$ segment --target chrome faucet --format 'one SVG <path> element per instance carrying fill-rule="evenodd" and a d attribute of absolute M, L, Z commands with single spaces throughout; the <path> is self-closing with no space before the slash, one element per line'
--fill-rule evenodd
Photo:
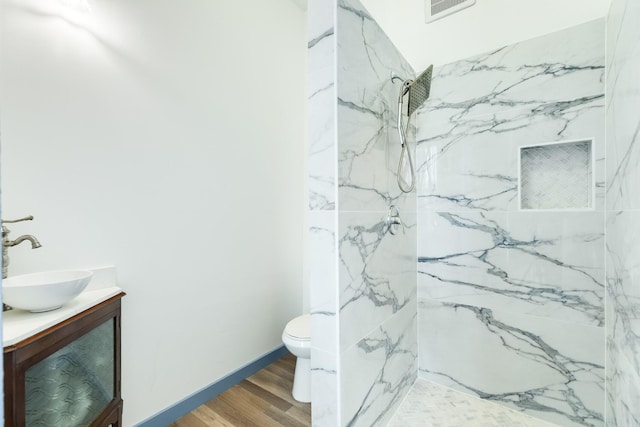
<path fill-rule="evenodd" d="M 35 237 L 31 235 L 23 235 L 13 240 L 9 240 L 8 235 L 10 231 L 4 224 L 5 223 L 13 223 L 30 220 L 33 220 L 33 216 L 26 217 L 15 220 L 3 220 L 2 231 L 2 277 L 3 279 L 7 278 L 9 261 L 8 252 L 8 248 L 19 244 L 27 240 L 31 242 L 32 250 L 41 247 L 41 245 Z"/>

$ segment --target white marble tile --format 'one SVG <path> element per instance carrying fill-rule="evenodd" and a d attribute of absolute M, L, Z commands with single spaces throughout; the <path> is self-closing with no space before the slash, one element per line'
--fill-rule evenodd
<path fill-rule="evenodd" d="M 417 115 L 418 136 L 417 161 L 419 167 L 418 210 L 517 210 L 518 147 L 543 143 L 594 138 L 596 197 L 595 209 L 604 209 L 604 140 L 603 136 L 604 72 L 603 19 L 512 45 L 498 50 L 440 67 L 435 70 L 430 99 Z"/>
<path fill-rule="evenodd" d="M 636 112 L 637 106 L 640 101 L 640 90 L 621 87 L 618 85 L 612 90 L 614 99 L 610 100 L 607 111 L 607 138 L 608 142 L 607 159 L 607 202 L 608 208 L 613 210 L 626 209 L 640 209 L 640 196 L 637 189 L 637 184 L 640 180 L 640 118 Z M 640 60 L 638 66 L 634 73 L 640 73 Z"/>
<path fill-rule="evenodd" d="M 372 370 L 371 392 L 357 397 L 367 404 L 350 415 L 356 425 L 375 418 L 381 423 L 386 420 L 408 387 L 407 380 L 416 376 L 416 350 L 415 315 L 416 311 L 415 194 L 403 195 L 396 184 L 396 171 L 400 150 L 394 116 L 398 88 L 391 81 L 391 71 L 410 77 L 414 73 L 386 36 L 357 0 L 339 0 L 335 2 L 312 0 L 309 6 L 309 104 L 310 152 L 309 163 L 312 342 L 312 377 L 314 384 L 313 425 L 339 425 L 346 413 L 338 400 L 347 393 L 344 388 L 359 381 L 353 370 L 341 369 L 337 357 L 348 347 L 357 348 L 358 342 L 367 354 L 371 340 L 394 339 L 398 349 L 382 348 L 384 372 Z M 386 233 L 385 217 L 390 204 L 397 205 L 406 224 L 405 232 L 395 236 Z M 413 306 L 412 321 L 404 322 L 401 313 L 407 313 L 408 306 Z M 394 392 L 382 387 L 388 380 L 397 382 Z M 361 340 L 371 333 L 373 338 L 366 342 Z M 376 359 L 380 355 L 371 347 Z"/>
<path fill-rule="evenodd" d="M 622 212 L 609 212 L 607 218 L 607 292 L 608 316 L 607 321 L 608 339 L 618 352 L 627 360 L 637 376 L 640 376 L 640 246 L 637 239 L 640 234 L 640 211 L 624 211 Z M 640 406 L 637 413 L 640 419 Z"/>
<path fill-rule="evenodd" d="M 382 323 L 411 303 L 416 301 L 416 275 L 415 238 L 416 232 L 415 213 L 401 211 L 400 216 L 404 223 L 404 232 L 400 231 L 395 235 L 389 234 L 386 222 L 386 212 L 344 212 L 340 214 L 340 235 L 339 240 L 340 262 L 340 347 L 344 349 L 353 345 Z"/>
<path fill-rule="evenodd" d="M 500 111 L 526 108 L 530 110 L 541 108 L 546 104 L 578 103 L 585 99 L 603 97 L 604 71 L 604 18 L 595 21 L 508 46 L 436 68 L 433 79 L 430 99 L 425 107 L 430 122 L 449 122 L 470 120 L 473 116 L 492 114 Z"/>
<path fill-rule="evenodd" d="M 341 376 L 341 411 L 342 425 L 367 427 L 385 426 L 405 396 L 409 391 L 417 376 L 416 319 L 416 303 L 412 302 L 385 323 L 373 330 L 371 334 L 341 354 L 341 370 L 350 374 Z"/>
<path fill-rule="evenodd" d="M 418 379 L 402 404 L 389 423 L 387 427 L 498 427 L 550 427 L 555 425 L 526 415 L 505 407 L 429 381 Z"/>
<path fill-rule="evenodd" d="M 607 53 L 608 74 L 607 82 L 607 205 L 610 210 L 640 209 L 640 195 L 637 189 L 637 184 L 640 180 L 640 117 L 637 112 L 640 101 L 640 86 L 637 79 L 640 74 L 640 4 L 632 1 L 613 1 L 610 16 L 609 14 L 607 35 L 609 40 L 609 49 Z"/>
<path fill-rule="evenodd" d="M 308 213 L 310 269 L 314 272 L 312 279 L 312 300 L 320 304 L 337 300 L 336 295 L 337 267 L 336 254 L 336 239 L 337 217 L 338 213 L 335 211 L 312 211 Z"/>
<path fill-rule="evenodd" d="M 310 292 L 310 309 L 312 317 L 312 346 L 319 349 L 337 354 L 338 326 L 338 265 L 336 246 L 336 233 L 337 213 L 333 211 L 310 211 L 309 216 L 309 270 Z"/>
<path fill-rule="evenodd" d="M 308 7 L 308 67 L 307 95 L 309 146 L 308 171 L 309 187 L 309 207 L 313 210 L 328 210 L 335 209 L 337 188 L 337 181 L 335 169 L 337 150 L 335 127 L 336 103 L 336 94 L 335 75 L 336 71 L 335 36 L 335 2 L 329 2 L 318 0 L 310 0 Z"/>
<path fill-rule="evenodd" d="M 607 91 L 614 87 L 619 80 L 625 80 L 630 74 L 621 74 L 621 68 L 625 68 L 625 66 L 638 60 L 638 48 L 637 44 L 640 37 L 640 28 L 638 24 L 640 20 L 640 4 L 632 0 L 613 0 L 608 14 L 606 20 L 606 67 L 607 71 L 606 76 Z"/>
<path fill-rule="evenodd" d="M 339 384 L 338 361 L 336 354 L 332 353 L 328 353 L 317 349 L 312 349 L 311 358 L 311 388 L 312 410 L 312 425 L 315 427 L 333 427 L 340 424 L 337 397 L 339 394 Z"/>
<path fill-rule="evenodd" d="M 464 212 L 454 213 L 420 213 L 418 244 L 419 297 L 544 317 L 595 326 L 604 326 L 604 214 L 600 212 L 510 212 Z"/>
<path fill-rule="evenodd" d="M 640 376 L 622 354 L 618 353 L 618 347 L 613 343 L 609 341 L 607 356 L 607 396 L 606 425 L 609 427 L 619 427 L 636 426 L 640 425 L 640 415 L 639 411 L 640 405 Z"/>
<path fill-rule="evenodd" d="M 604 388 L 604 218 L 605 174 L 604 115 L 604 20 L 599 20 L 437 68 L 433 80 L 432 97 L 418 115 L 418 174 L 419 339 L 421 376 L 563 425 L 602 425 Z M 520 147 L 552 142 L 593 140 L 594 211 L 520 211 L 518 190 Z"/>
<path fill-rule="evenodd" d="M 336 426 L 339 422 L 339 404 L 336 397 L 339 393 L 338 350 L 338 293 L 336 244 L 337 202 L 337 184 L 336 163 L 337 159 L 336 122 L 336 87 L 335 83 L 336 65 L 336 42 L 335 33 L 336 3 L 319 0 L 308 0 L 308 66 L 307 96 L 309 144 L 308 171 L 309 210 L 308 214 L 310 302 L 312 337 L 311 360 L 312 408 L 312 421 L 315 426 Z"/>
<path fill-rule="evenodd" d="M 377 24 L 358 1 L 339 0 L 338 5 L 338 75 L 338 134 L 339 146 L 338 161 L 340 210 L 386 210 L 391 203 L 403 209 L 415 210 L 413 195 L 405 195 L 400 191 L 396 181 L 397 166 L 401 150 L 396 125 L 397 99 L 401 84 L 390 81 L 393 73 L 411 78 L 414 74 L 411 68 Z M 410 144 L 415 148 L 415 134 L 410 139 Z"/>
<path fill-rule="evenodd" d="M 640 84 L 637 77 L 640 72 L 640 3 L 627 0 L 613 0 L 607 20 L 607 105 L 606 124 L 607 146 L 607 209 L 606 235 L 607 305 L 607 425 L 612 427 L 640 425 L 640 246 L 637 240 L 640 230 L 640 196 L 636 185 L 640 182 L 640 120 L 637 109 L 640 98 Z"/>
<path fill-rule="evenodd" d="M 604 397 L 604 335 L 603 328 L 585 326 L 512 313 L 498 312 L 468 305 L 421 300 L 419 306 L 419 357 L 420 377 L 511 407 L 535 417 L 566 426 L 577 426 L 581 425 L 600 426 L 604 423 L 603 407 Z"/>
<path fill-rule="evenodd" d="M 321 426 L 334 426 L 338 421 L 338 403 L 335 397 L 339 389 L 338 384 L 339 379 L 338 372 L 338 292 L 336 242 L 335 228 L 337 219 L 336 211 L 310 211 L 309 216 L 309 255 L 311 328 L 312 344 L 311 353 L 312 415 L 314 425 Z"/>
<path fill-rule="evenodd" d="M 604 207 L 604 100 L 602 96 L 585 101 L 551 104 L 533 110 L 525 109 L 514 109 L 490 115 L 476 116 L 467 120 L 436 123 L 429 121 L 427 113 L 418 115 L 418 145 L 417 149 L 418 191 L 418 211 L 495 210 L 517 211 L 519 207 L 518 188 L 518 163 L 520 155 L 519 147 L 524 146 L 564 141 L 593 140 L 592 153 L 595 160 L 593 171 L 595 177 L 594 208 L 601 211 Z"/>

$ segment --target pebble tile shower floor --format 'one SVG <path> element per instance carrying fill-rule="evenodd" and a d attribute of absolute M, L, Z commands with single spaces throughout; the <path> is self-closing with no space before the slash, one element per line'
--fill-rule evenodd
<path fill-rule="evenodd" d="M 418 379 L 396 413 L 391 420 L 387 427 L 552 427 L 556 425 L 548 423 L 507 408 L 428 381 Z"/>

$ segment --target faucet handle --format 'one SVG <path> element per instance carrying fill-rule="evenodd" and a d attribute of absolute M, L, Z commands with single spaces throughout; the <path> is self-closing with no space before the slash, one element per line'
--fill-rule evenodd
<path fill-rule="evenodd" d="M 32 215 L 14 220 L 2 220 L 3 223 L 15 223 L 29 220 L 33 220 L 35 218 Z"/>
<path fill-rule="evenodd" d="M 391 205 L 389 208 L 388 214 L 385 222 L 387 226 L 387 231 L 393 235 L 396 235 L 401 226 L 403 233 L 405 233 L 405 227 L 403 222 L 400 217 L 398 209 L 395 205 Z"/>
<path fill-rule="evenodd" d="M 14 223 L 33 220 L 35 218 L 32 215 L 14 220 L 2 220 L 2 238 L 5 239 L 8 235 L 10 231 L 4 224 L 5 223 Z"/>

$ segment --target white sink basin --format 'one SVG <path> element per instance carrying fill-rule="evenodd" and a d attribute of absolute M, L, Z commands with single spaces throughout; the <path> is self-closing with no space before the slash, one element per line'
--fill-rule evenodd
<path fill-rule="evenodd" d="M 56 271 L 37 273 L 15 276 L 4 279 L 2 283 L 3 297 L 3 302 L 11 307 L 36 312 L 43 312 L 57 309 L 80 294 L 87 286 L 93 274 L 91 271 L 70 271 Z"/>

